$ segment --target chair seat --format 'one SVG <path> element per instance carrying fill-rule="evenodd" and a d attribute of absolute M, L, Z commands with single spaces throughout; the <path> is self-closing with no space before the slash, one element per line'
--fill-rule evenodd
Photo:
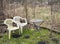
<path fill-rule="evenodd" d="M 27 25 L 27 23 L 26 23 L 22 23 L 18 25 L 23 26 Z"/>
<path fill-rule="evenodd" d="M 18 27 L 9 27 L 8 30 L 13 30 L 20 29 Z"/>

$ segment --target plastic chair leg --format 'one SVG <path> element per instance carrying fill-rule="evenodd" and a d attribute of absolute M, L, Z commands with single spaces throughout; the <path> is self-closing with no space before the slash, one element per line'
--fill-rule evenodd
<path fill-rule="evenodd" d="M 23 33 L 23 29 L 22 31 L 23 27 L 21 27 L 21 33 Z"/>
<path fill-rule="evenodd" d="M 9 40 L 11 37 L 11 31 L 9 31 Z"/>

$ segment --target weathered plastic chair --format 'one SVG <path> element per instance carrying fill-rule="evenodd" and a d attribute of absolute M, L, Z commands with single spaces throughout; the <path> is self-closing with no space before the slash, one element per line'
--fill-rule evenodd
<path fill-rule="evenodd" d="M 27 23 L 27 19 L 25 18 L 23 18 L 19 16 L 14 16 L 16 17 L 13 17 L 14 22 L 18 24 L 21 29 L 21 34 L 22 32 L 23 34 L 23 30 L 22 30 L 25 25 L 26 27 Z M 21 22 L 21 19 L 25 21 L 23 22 Z M 20 30 L 18 31 L 20 32 Z M 20 33 L 19 33 L 19 34 L 20 34 Z"/>
<path fill-rule="evenodd" d="M 6 23 L 7 27 L 7 28 L 9 32 L 9 40 L 11 37 L 11 31 L 13 31 L 19 29 L 19 26 L 18 25 L 14 27 L 13 24 L 13 19 L 6 19 L 4 22 L 5 25 Z"/>

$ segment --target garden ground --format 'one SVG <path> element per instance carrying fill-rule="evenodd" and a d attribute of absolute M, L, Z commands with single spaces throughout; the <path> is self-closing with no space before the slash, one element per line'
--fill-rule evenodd
<path fill-rule="evenodd" d="M 2 34 L 2 37 L 0 39 L 0 44 L 44 44 L 40 42 L 45 42 L 47 44 L 60 44 L 60 34 L 54 33 L 53 31 L 52 35 L 50 35 L 50 31 L 46 29 L 40 28 L 42 29 L 38 30 L 33 29 L 35 30 L 28 29 L 24 29 L 23 35 L 22 33 L 20 36 L 16 37 L 18 34 L 18 29 L 14 34 L 13 32 L 10 40 L 8 38 L 8 34 L 6 33 Z"/>

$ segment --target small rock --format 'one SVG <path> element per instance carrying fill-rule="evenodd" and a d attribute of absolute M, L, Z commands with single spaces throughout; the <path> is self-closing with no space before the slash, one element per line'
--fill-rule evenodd
<path fill-rule="evenodd" d="M 29 35 L 25 35 L 24 38 L 28 39 L 30 36 Z"/>
<path fill-rule="evenodd" d="M 23 35 L 13 34 L 15 35 L 11 35 L 15 38 L 18 38 Z"/>
<path fill-rule="evenodd" d="M 45 42 L 41 41 L 39 42 L 37 43 L 39 44 L 47 44 Z"/>

